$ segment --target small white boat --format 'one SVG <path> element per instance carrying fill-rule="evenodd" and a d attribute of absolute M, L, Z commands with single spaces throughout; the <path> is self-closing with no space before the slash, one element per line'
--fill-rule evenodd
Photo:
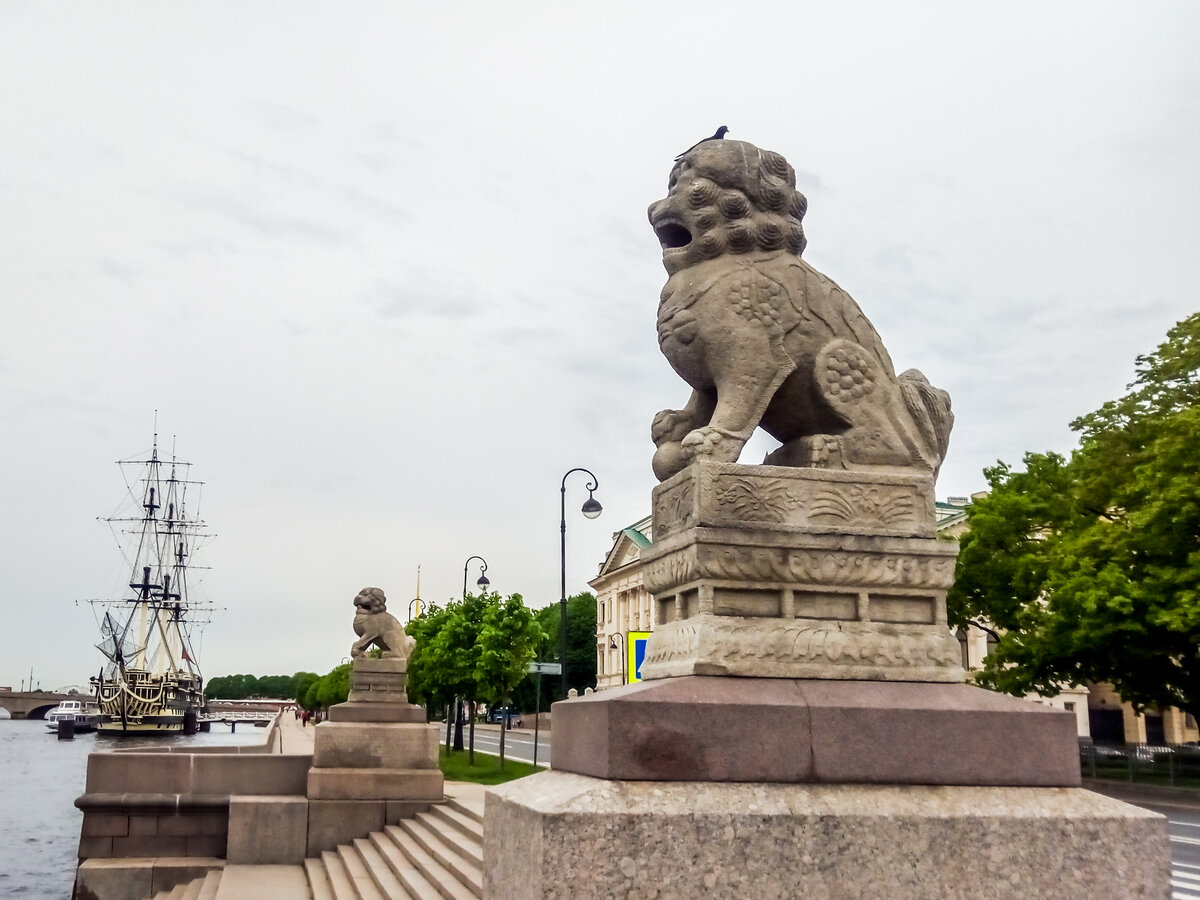
<path fill-rule="evenodd" d="M 101 715 L 98 705 L 93 700 L 66 700 L 46 714 L 45 721 L 50 731 L 57 732 L 59 721 L 75 721 L 74 731 L 78 733 L 93 731 L 97 728 Z"/>

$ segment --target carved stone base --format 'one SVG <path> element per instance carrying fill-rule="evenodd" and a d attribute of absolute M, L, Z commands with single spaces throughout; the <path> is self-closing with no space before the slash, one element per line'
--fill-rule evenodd
<path fill-rule="evenodd" d="M 407 677 L 407 659 L 374 659 L 366 656 L 353 660 L 348 701 L 357 702 L 407 703 L 406 685 Z"/>
<path fill-rule="evenodd" d="M 690 675 L 723 675 L 748 677 L 937 682 L 955 683 L 964 681 L 959 644 L 945 625 L 890 624 L 801 618 L 789 619 L 701 615 L 665 624 L 653 633 L 641 671 L 644 680 Z"/>
<path fill-rule="evenodd" d="M 869 473 L 703 463 L 693 465 L 654 490 L 654 544 L 642 554 L 645 584 L 655 599 L 658 627 L 649 640 L 641 672 L 646 680 L 683 675 L 957 682 L 964 680 L 960 648 L 946 625 L 945 593 L 953 581 L 957 545 L 933 539 L 932 479 L 912 473 Z"/>

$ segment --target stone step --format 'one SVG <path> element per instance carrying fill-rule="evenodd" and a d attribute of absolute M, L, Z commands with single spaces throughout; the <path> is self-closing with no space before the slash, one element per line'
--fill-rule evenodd
<path fill-rule="evenodd" d="M 353 884 L 358 900 L 386 900 L 372 879 L 362 858 L 354 845 L 338 845 L 337 853 L 344 866 Z"/>
<path fill-rule="evenodd" d="M 440 826 L 427 812 L 414 819 L 401 820 L 398 827 L 408 833 L 429 854 L 448 870 L 477 897 L 482 897 L 482 847 L 480 846 L 477 859 L 471 854 L 461 851 L 451 831 Z M 464 843 L 470 843 L 464 838 Z"/>
<path fill-rule="evenodd" d="M 423 876 L 433 885 L 440 895 L 448 900 L 471 900 L 482 895 L 481 878 L 477 884 L 467 880 L 459 871 L 449 868 L 410 832 L 417 829 L 428 834 L 428 830 L 419 825 L 414 825 L 413 820 L 403 820 L 402 824 L 386 826 L 385 833 L 420 871 Z M 472 867 L 456 853 L 458 868 L 469 875 Z"/>
<path fill-rule="evenodd" d="M 384 858 L 369 839 L 355 839 L 354 847 L 364 864 L 373 882 L 383 896 L 389 900 L 400 900 L 411 896 L 393 872 Z"/>
<path fill-rule="evenodd" d="M 417 865 L 387 833 L 375 832 L 368 838 L 393 873 L 402 884 L 410 897 L 416 900 L 441 900 L 443 894 L 426 876 Z M 446 878 L 451 877 L 449 872 L 445 872 Z"/>
<path fill-rule="evenodd" d="M 303 900 L 309 900 L 310 894 L 304 870 L 300 865 L 227 865 L 224 869 L 215 896 L 215 900 Z"/>
<path fill-rule="evenodd" d="M 197 878 L 187 884 L 182 895 L 182 900 L 199 900 L 201 890 L 204 883 L 204 878 Z"/>
<path fill-rule="evenodd" d="M 209 872 L 202 881 L 201 889 L 198 895 L 198 900 L 215 900 L 219 884 L 221 880 L 222 870 L 216 869 Z"/>
<path fill-rule="evenodd" d="M 323 862 L 319 859 L 311 858 L 304 860 L 304 866 L 313 900 L 334 900 L 334 895 L 331 888 L 329 878 L 325 870 Z"/>
<path fill-rule="evenodd" d="M 432 805 L 430 811 L 432 815 L 442 820 L 468 837 L 482 845 L 483 829 L 482 821 L 446 803 Z"/>
<path fill-rule="evenodd" d="M 443 816 L 431 812 L 418 814 L 415 820 L 437 836 L 449 849 L 476 868 L 481 869 L 483 864 L 482 829 L 466 833 L 459 830 L 457 826 L 447 821 Z"/>
<path fill-rule="evenodd" d="M 451 808 L 476 821 L 482 827 L 484 820 L 484 803 L 482 793 L 477 792 L 467 796 L 461 797 L 446 797 L 444 805 Z"/>
<path fill-rule="evenodd" d="M 168 900 L 184 900 L 184 896 L 188 889 L 189 883 L 184 883 L 175 886 L 167 895 Z"/>
<path fill-rule="evenodd" d="M 352 881 L 336 851 L 324 851 L 321 855 L 321 860 L 329 881 L 330 887 L 334 900 L 358 900 Z"/>

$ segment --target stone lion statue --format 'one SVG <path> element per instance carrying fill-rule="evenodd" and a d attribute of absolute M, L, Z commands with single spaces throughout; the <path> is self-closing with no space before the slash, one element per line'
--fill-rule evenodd
<path fill-rule="evenodd" d="M 691 149 L 672 168 L 667 197 L 649 206 L 649 220 L 661 243 L 668 279 L 660 297 L 657 328 L 662 353 L 694 391 L 683 409 L 660 411 L 652 423 L 655 476 L 664 481 L 698 459 L 734 463 L 756 427 L 760 426 L 783 444 L 763 461 L 775 465 L 861 469 L 913 468 L 936 473 L 945 454 L 953 421 L 948 393 L 933 387 L 917 369 L 897 374 L 877 333 L 847 292 L 799 258 L 807 243 L 801 223 L 808 203 L 795 188 L 795 172 L 783 156 L 745 142 L 710 140 Z"/>
<path fill-rule="evenodd" d="M 368 587 L 361 590 L 354 599 L 356 610 L 353 627 L 360 639 L 352 645 L 350 654 L 353 659 L 364 655 L 373 644 L 382 649 L 382 659 L 407 659 L 416 641 L 407 635 L 401 623 L 391 614 L 386 611 L 386 596 L 380 588 Z"/>

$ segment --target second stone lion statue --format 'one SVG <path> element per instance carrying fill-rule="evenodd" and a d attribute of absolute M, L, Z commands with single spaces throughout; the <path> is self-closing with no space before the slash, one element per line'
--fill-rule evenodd
<path fill-rule="evenodd" d="M 407 635 L 401 623 L 391 614 L 386 611 L 386 596 L 380 588 L 368 587 L 361 590 L 354 600 L 356 611 L 353 626 L 360 639 L 353 644 L 350 655 L 353 659 L 365 655 L 373 643 L 380 648 L 384 659 L 408 658 L 415 644 L 415 640 Z"/>
<path fill-rule="evenodd" d="M 684 409 L 660 411 L 653 422 L 654 472 L 661 482 L 698 459 L 733 463 L 758 425 L 783 444 L 764 461 L 776 465 L 861 469 L 916 469 L 936 473 L 944 456 L 953 420 L 948 393 L 933 387 L 917 369 L 897 375 L 881 340 L 854 300 L 839 286 L 799 258 L 806 243 L 801 223 L 808 202 L 795 188 L 795 172 L 783 156 L 741 141 L 711 141 L 699 144 L 673 166 L 667 197 L 649 206 L 649 219 L 660 241 L 669 278 L 661 294 L 658 316 L 659 344 L 669 363 L 694 390 Z"/>

